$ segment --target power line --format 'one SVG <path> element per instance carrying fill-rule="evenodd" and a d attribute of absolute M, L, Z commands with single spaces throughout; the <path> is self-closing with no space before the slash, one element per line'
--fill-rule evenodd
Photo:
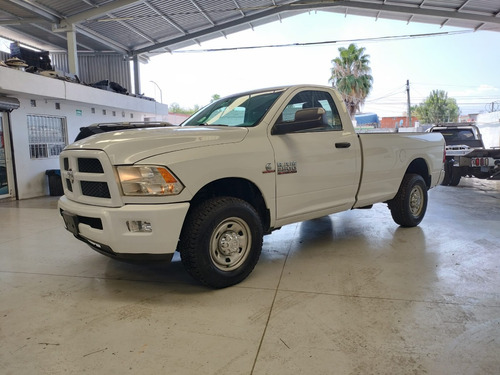
<path fill-rule="evenodd" d="M 369 102 L 371 103 L 380 100 L 392 97 L 403 93 L 405 88 L 404 86 L 400 86 L 389 92 L 377 98 L 374 98 L 366 101 L 367 103 Z"/>
<path fill-rule="evenodd" d="M 217 52 L 241 50 L 247 50 L 269 48 L 298 47 L 321 45 L 338 44 L 362 42 L 378 42 L 385 41 L 404 40 L 421 38 L 445 36 L 469 33 L 475 32 L 473 30 L 460 30 L 456 31 L 431 33 L 418 34 L 388 36 L 369 38 L 324 41 L 310 42 L 301 42 L 282 44 L 263 45 L 253 46 L 228 47 L 224 48 L 217 48 L 193 50 L 177 50 L 171 52 L 173 53 L 198 53 Z"/>

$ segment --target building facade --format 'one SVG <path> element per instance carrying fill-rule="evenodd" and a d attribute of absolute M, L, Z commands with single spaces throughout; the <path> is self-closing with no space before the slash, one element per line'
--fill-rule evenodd
<path fill-rule="evenodd" d="M 0 159 L 0 198 L 26 199 L 49 194 L 46 171 L 59 169 L 59 153 L 65 146 L 73 141 L 81 127 L 100 122 L 121 122 L 144 121 L 162 118 L 168 115 L 168 105 L 138 97 L 125 95 L 80 84 L 0 66 L 0 104 L 0 128 L 1 136 Z"/>
<path fill-rule="evenodd" d="M 405 128 L 414 127 L 418 126 L 418 118 L 413 116 L 412 115 L 411 122 L 411 127 L 408 121 L 408 117 L 406 116 L 399 116 L 395 117 L 384 117 L 381 119 L 380 126 L 382 128 L 392 129 L 397 128 Z"/>

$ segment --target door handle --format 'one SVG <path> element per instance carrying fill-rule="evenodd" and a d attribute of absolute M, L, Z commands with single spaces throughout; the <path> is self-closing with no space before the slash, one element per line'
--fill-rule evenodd
<path fill-rule="evenodd" d="M 340 143 L 335 143 L 335 147 L 338 148 L 349 148 L 351 145 L 351 143 L 347 142 L 338 142 Z"/>

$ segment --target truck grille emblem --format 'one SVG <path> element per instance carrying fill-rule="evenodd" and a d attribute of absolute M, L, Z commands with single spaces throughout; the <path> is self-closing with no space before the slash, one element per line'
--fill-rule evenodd
<path fill-rule="evenodd" d="M 70 168 L 67 172 L 67 177 L 73 186 L 75 180 L 74 177 L 74 173 L 72 169 Z"/>
<path fill-rule="evenodd" d="M 265 167 L 265 170 L 261 172 L 264 174 L 269 173 L 274 173 L 275 171 L 275 170 L 272 163 L 267 163 Z"/>

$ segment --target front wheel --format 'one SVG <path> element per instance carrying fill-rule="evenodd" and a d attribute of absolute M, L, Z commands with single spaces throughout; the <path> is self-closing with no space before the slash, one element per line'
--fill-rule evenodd
<path fill-rule="evenodd" d="M 194 208 L 188 217 L 180 239 L 180 252 L 183 265 L 192 276 L 201 283 L 214 288 L 224 288 L 238 283 L 245 279 L 252 271 L 258 260 L 262 249 L 263 233 L 262 225 L 259 215 L 251 205 L 240 199 L 229 197 L 220 197 L 211 199 Z"/>
<path fill-rule="evenodd" d="M 398 224 L 404 227 L 412 227 L 416 226 L 421 222 L 425 215 L 428 200 L 427 189 L 425 182 L 421 176 L 416 174 L 407 174 L 404 177 L 397 194 L 392 200 L 388 202 L 389 208 L 394 221 Z"/>

